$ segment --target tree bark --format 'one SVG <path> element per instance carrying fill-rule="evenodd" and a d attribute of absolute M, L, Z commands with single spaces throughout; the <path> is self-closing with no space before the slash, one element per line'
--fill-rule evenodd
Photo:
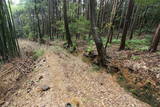
<path fill-rule="evenodd" d="M 127 1 L 125 0 L 125 4 L 124 2 L 122 9 L 123 7 L 120 19 L 120 24 L 119 22 L 118 30 L 117 39 L 118 39 L 121 32 L 121 27 L 122 29 L 124 25 L 123 21 L 124 22 L 126 10 L 127 5 Z"/>
<path fill-rule="evenodd" d="M 133 21 L 130 28 L 130 35 L 129 39 L 131 40 L 133 38 L 134 30 L 135 26 L 137 22 L 137 17 L 138 19 L 137 15 L 139 8 L 140 7 L 136 7 L 136 10 L 133 16 Z"/>
<path fill-rule="evenodd" d="M 125 45 L 127 33 L 129 28 L 130 21 L 133 9 L 134 4 L 134 0 L 129 0 L 128 8 L 127 13 L 125 20 L 125 21 L 123 29 L 122 37 L 120 46 L 119 50 L 124 50 L 125 49 Z"/>
<path fill-rule="evenodd" d="M 155 36 L 154 35 L 153 40 L 151 46 L 149 50 L 151 52 L 155 52 L 157 49 L 160 39 L 160 24 L 159 24 L 156 31 Z"/>
<path fill-rule="evenodd" d="M 63 0 L 63 5 L 64 19 L 65 29 L 66 33 L 66 37 L 68 45 L 68 48 L 72 46 L 71 34 L 70 34 L 68 22 L 67 11 L 67 9 L 66 0 Z"/>
<path fill-rule="evenodd" d="M 96 18 L 96 0 L 90 0 L 90 4 L 89 2 L 90 6 L 90 13 L 91 17 L 90 18 L 91 22 L 91 26 L 92 36 L 95 42 L 98 53 L 99 59 L 99 61 L 102 66 L 106 65 L 107 61 L 107 58 L 106 51 L 103 45 L 101 38 L 99 37 L 97 33 Z"/>
<path fill-rule="evenodd" d="M 37 1 L 35 0 L 34 0 L 35 4 L 34 9 L 35 7 L 35 13 L 37 20 L 38 34 L 38 41 L 41 45 L 42 41 L 42 36 L 40 23 L 39 14 L 38 16 L 39 12 L 39 8 L 38 10 L 36 3 L 37 5 Z"/>

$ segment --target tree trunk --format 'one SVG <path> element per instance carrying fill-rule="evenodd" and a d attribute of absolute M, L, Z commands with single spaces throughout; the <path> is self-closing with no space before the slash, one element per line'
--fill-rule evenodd
<path fill-rule="evenodd" d="M 130 31 L 130 35 L 129 39 L 131 40 L 133 38 L 134 30 L 135 26 L 137 22 L 137 17 L 138 19 L 137 15 L 139 8 L 140 7 L 136 7 L 136 11 L 134 15 L 133 16 L 133 21 L 131 25 Z"/>
<path fill-rule="evenodd" d="M 105 65 L 106 65 L 107 59 L 106 51 L 104 47 L 101 39 L 98 35 L 97 33 L 96 20 L 96 0 L 90 0 L 90 4 L 89 2 L 90 6 L 90 12 L 91 18 L 90 16 L 91 22 L 91 26 L 92 36 L 95 42 L 97 49 L 99 57 L 99 61 L 102 66 Z"/>
<path fill-rule="evenodd" d="M 145 23 L 145 17 L 149 8 L 150 7 L 146 7 L 146 8 L 143 14 L 142 15 L 140 22 L 139 32 L 138 35 L 140 36 L 142 32 L 142 29 Z"/>
<path fill-rule="evenodd" d="M 120 19 L 120 22 L 118 27 L 118 31 L 117 38 L 118 39 L 121 32 L 121 28 L 123 27 L 124 23 L 123 24 L 125 17 L 126 9 L 127 5 L 127 1 L 125 0 L 125 4 L 124 2 L 122 9 L 123 7 Z"/>
<path fill-rule="evenodd" d="M 38 42 L 41 43 L 42 43 L 42 35 L 41 31 L 40 20 L 38 15 L 39 13 L 39 8 L 38 10 L 36 3 L 37 5 L 37 1 L 35 0 L 34 0 L 35 4 L 35 8 L 34 6 L 35 10 L 35 13 L 37 20 L 38 34 Z"/>
<path fill-rule="evenodd" d="M 78 0 L 78 9 L 77 14 L 77 18 L 79 18 L 81 14 L 81 0 Z"/>
<path fill-rule="evenodd" d="M 159 24 L 156 31 L 155 36 L 154 35 L 153 40 L 151 46 L 149 50 L 151 52 L 155 52 L 157 49 L 160 39 L 160 24 Z"/>
<path fill-rule="evenodd" d="M 65 29 L 66 33 L 66 37 L 68 45 L 68 47 L 71 47 L 72 45 L 71 35 L 69 29 L 68 20 L 67 13 L 67 9 L 66 0 L 63 0 L 63 5 L 64 19 Z"/>
<path fill-rule="evenodd" d="M 128 8 L 127 13 L 125 20 L 125 23 L 124 24 L 122 36 L 121 43 L 119 50 L 124 50 L 125 49 L 125 45 L 126 37 L 129 27 L 131 17 L 133 9 L 134 4 L 134 0 L 129 0 Z"/>

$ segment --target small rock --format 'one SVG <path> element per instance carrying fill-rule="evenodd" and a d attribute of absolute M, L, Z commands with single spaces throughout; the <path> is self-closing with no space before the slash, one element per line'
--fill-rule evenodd
<path fill-rule="evenodd" d="M 32 80 L 30 83 L 31 86 L 34 86 L 35 84 L 34 80 L 33 82 Z"/>
<path fill-rule="evenodd" d="M 28 94 L 31 90 L 31 88 L 28 88 L 27 91 Z"/>
<path fill-rule="evenodd" d="M 71 107 L 73 106 L 69 103 L 68 103 L 64 106 L 67 107 Z"/>
<path fill-rule="evenodd" d="M 41 86 L 41 90 L 43 91 L 47 91 L 51 88 L 50 87 L 46 85 L 42 85 L 44 86 Z"/>
<path fill-rule="evenodd" d="M 131 107 L 136 107 L 136 105 L 134 104 L 132 104 Z"/>
<path fill-rule="evenodd" d="M 105 85 L 102 83 L 100 83 L 100 85 Z"/>
<path fill-rule="evenodd" d="M 44 62 L 46 62 L 46 59 L 41 60 Z"/>
<path fill-rule="evenodd" d="M 160 78 L 160 74 L 157 74 L 156 77 L 158 80 Z"/>
<path fill-rule="evenodd" d="M 43 79 L 43 76 L 41 76 L 40 75 L 39 80 Z"/>

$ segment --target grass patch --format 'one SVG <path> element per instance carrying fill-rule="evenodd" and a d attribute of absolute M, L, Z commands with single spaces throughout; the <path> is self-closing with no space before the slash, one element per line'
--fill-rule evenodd
<path fill-rule="evenodd" d="M 131 59 L 134 60 L 140 60 L 141 57 L 139 56 L 132 56 Z"/>
<path fill-rule="evenodd" d="M 146 35 L 144 39 L 137 39 L 127 40 L 126 42 L 126 46 L 127 48 L 141 51 L 147 51 L 149 48 L 150 44 L 152 40 L 152 36 L 150 35 Z"/>
<path fill-rule="evenodd" d="M 147 51 L 148 50 L 152 40 L 152 36 L 150 35 L 146 35 L 144 39 L 135 38 L 131 40 L 126 40 L 126 48 L 140 51 Z M 112 44 L 116 44 L 120 45 L 121 41 L 120 39 L 113 39 L 112 42 Z M 104 39 L 101 40 L 106 41 L 105 37 Z"/>
<path fill-rule="evenodd" d="M 119 39 L 113 39 L 112 43 L 115 44 L 120 44 L 121 40 Z"/>
<path fill-rule="evenodd" d="M 44 55 L 44 50 L 40 49 L 36 50 L 33 52 L 33 59 L 36 60 L 40 57 Z"/>
<path fill-rule="evenodd" d="M 150 40 L 148 39 L 140 39 L 142 40 L 136 39 L 132 39 L 134 40 L 127 40 L 126 43 L 126 47 L 130 49 L 136 49 L 134 50 L 144 51 L 148 50 L 150 44 Z"/>
<path fill-rule="evenodd" d="M 92 71 L 96 72 L 100 71 L 101 67 L 95 64 L 92 64 Z"/>

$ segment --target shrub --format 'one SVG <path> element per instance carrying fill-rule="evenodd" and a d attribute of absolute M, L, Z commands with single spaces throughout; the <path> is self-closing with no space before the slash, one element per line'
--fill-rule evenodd
<path fill-rule="evenodd" d="M 120 44 L 121 40 L 119 39 L 113 39 L 112 42 L 114 44 Z"/>
<path fill-rule="evenodd" d="M 44 50 L 40 49 L 36 50 L 33 52 L 33 59 L 36 60 L 40 57 L 43 56 L 44 52 Z"/>
<path fill-rule="evenodd" d="M 89 40 L 88 43 L 88 45 L 86 46 L 88 46 L 86 50 L 86 52 L 90 52 L 94 51 L 94 48 L 95 44 L 93 40 Z"/>

